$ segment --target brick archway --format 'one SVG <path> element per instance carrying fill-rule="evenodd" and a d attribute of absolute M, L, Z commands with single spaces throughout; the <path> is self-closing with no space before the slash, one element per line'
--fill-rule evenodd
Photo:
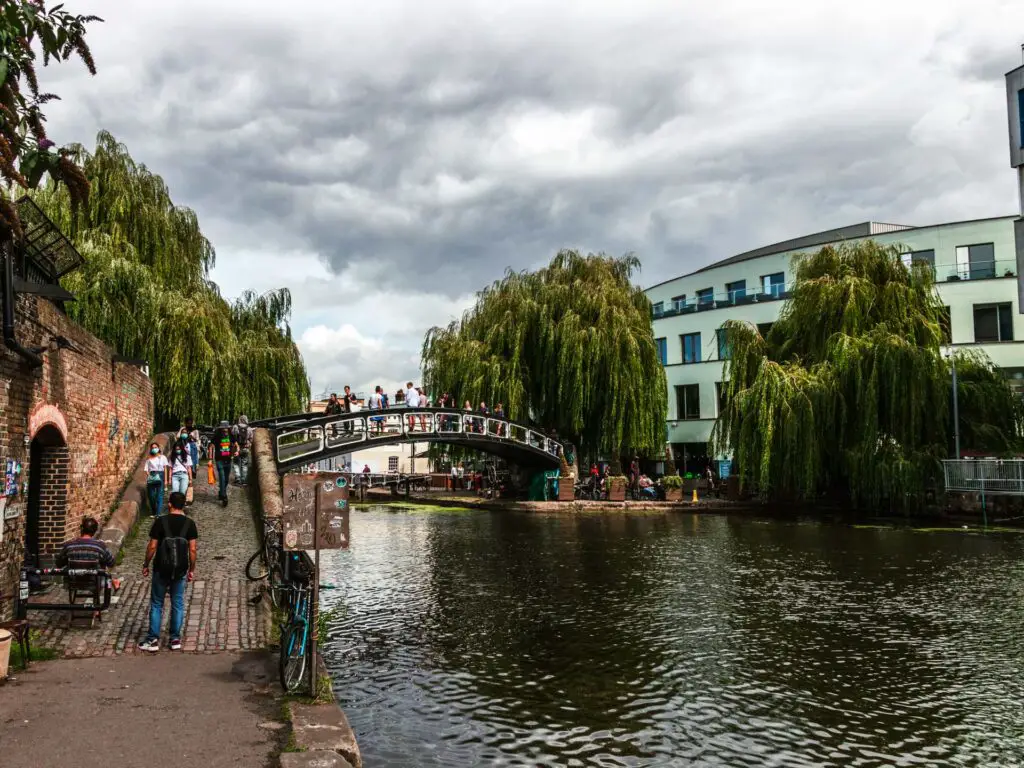
<path fill-rule="evenodd" d="M 30 444 L 29 484 L 25 550 L 31 555 L 37 555 L 46 558 L 57 551 L 66 538 L 68 488 L 70 456 L 65 437 L 57 424 L 48 422 L 39 426 Z"/>
<path fill-rule="evenodd" d="M 53 426 L 60 434 L 65 445 L 68 439 L 68 430 L 65 418 L 57 406 L 50 404 L 40 404 L 32 413 L 29 418 L 28 430 L 30 438 L 35 438 L 40 429 L 48 425 Z"/>

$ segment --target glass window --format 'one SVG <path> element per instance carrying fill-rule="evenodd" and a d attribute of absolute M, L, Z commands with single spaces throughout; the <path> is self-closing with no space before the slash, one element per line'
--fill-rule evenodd
<path fill-rule="evenodd" d="M 979 343 L 1013 341 L 1012 304 L 1010 303 L 987 305 L 974 305 L 974 321 L 975 341 Z"/>
<path fill-rule="evenodd" d="M 901 255 L 901 259 L 904 265 L 909 267 L 914 264 L 926 264 L 934 270 L 935 260 L 935 254 L 933 249 L 928 249 L 909 252 Z"/>
<path fill-rule="evenodd" d="M 399 468 L 399 456 L 388 456 L 388 472 L 397 472 Z"/>
<path fill-rule="evenodd" d="M 734 303 L 738 300 L 744 298 L 746 295 L 746 289 L 745 280 L 740 280 L 725 284 L 730 303 Z"/>
<path fill-rule="evenodd" d="M 726 329 L 720 328 L 716 330 L 718 353 L 719 360 L 726 360 L 730 358 Z"/>
<path fill-rule="evenodd" d="M 719 416 L 723 413 L 726 407 L 724 384 L 723 382 L 716 382 L 715 386 L 716 390 L 716 400 Z"/>
<path fill-rule="evenodd" d="M 767 338 L 773 326 L 774 322 L 769 322 L 765 323 L 760 323 L 756 326 L 758 331 L 763 338 Z"/>
<path fill-rule="evenodd" d="M 705 306 L 713 303 L 713 287 L 696 291 L 696 298 L 698 306 Z"/>
<path fill-rule="evenodd" d="M 762 276 L 762 289 L 763 293 L 777 298 L 784 292 L 785 278 L 783 272 L 780 272 Z"/>
<path fill-rule="evenodd" d="M 671 301 L 672 303 L 672 308 L 677 312 L 682 310 L 686 303 L 686 295 L 684 294 L 673 297 Z"/>
<path fill-rule="evenodd" d="M 701 333 L 692 333 L 681 336 L 682 344 L 682 359 L 683 363 L 696 363 L 701 361 Z"/>
<path fill-rule="evenodd" d="M 667 338 L 658 338 L 655 339 L 658 351 L 659 359 L 662 365 L 667 365 Z"/>
<path fill-rule="evenodd" d="M 661 317 L 664 313 L 664 302 L 657 302 L 652 305 L 652 313 L 654 317 Z"/>
<path fill-rule="evenodd" d="M 695 420 L 700 419 L 699 388 L 699 384 L 692 384 L 688 385 L 675 386 L 677 405 L 677 420 Z"/>
<path fill-rule="evenodd" d="M 1020 144 L 1021 148 L 1024 148 L 1024 89 L 1018 90 L 1018 111 L 1020 126 Z"/>
<path fill-rule="evenodd" d="M 981 279 L 995 277 L 995 269 L 994 246 L 993 242 L 966 246 L 960 246 L 956 247 L 957 271 L 960 279 Z"/>

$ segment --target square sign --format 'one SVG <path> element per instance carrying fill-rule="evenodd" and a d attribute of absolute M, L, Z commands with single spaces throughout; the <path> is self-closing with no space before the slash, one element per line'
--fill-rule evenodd
<path fill-rule="evenodd" d="M 329 474 L 296 474 L 288 473 L 283 478 L 283 541 L 285 550 L 347 549 L 349 545 L 349 505 L 347 480 L 343 475 Z M 318 507 L 319 513 L 316 531 L 318 541 L 314 542 L 314 520 Z"/>
<path fill-rule="evenodd" d="M 317 478 L 316 474 L 296 474 L 288 473 L 283 476 L 283 497 L 282 536 L 285 550 L 312 550 L 314 546 L 313 530 L 315 509 L 315 487 Z"/>
<path fill-rule="evenodd" d="M 317 481 L 316 490 L 318 498 L 319 518 L 317 528 L 317 536 L 320 549 L 348 549 L 350 541 L 350 522 L 349 491 L 347 479 L 341 475 L 328 477 L 320 476 Z"/>

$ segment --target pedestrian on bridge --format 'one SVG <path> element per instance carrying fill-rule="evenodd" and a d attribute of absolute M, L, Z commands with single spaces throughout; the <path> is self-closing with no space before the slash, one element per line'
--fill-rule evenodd
<path fill-rule="evenodd" d="M 186 583 L 193 580 L 197 554 L 198 531 L 195 521 L 184 514 L 185 495 L 174 491 L 169 498 L 170 514 L 155 521 L 151 527 L 142 573 L 143 577 L 150 577 L 150 564 L 153 564 L 149 629 L 147 638 L 139 645 L 139 649 L 151 653 L 158 652 L 164 599 L 167 594 L 171 596 L 170 650 L 181 650 L 181 632 L 185 614 L 184 602 Z"/>
<path fill-rule="evenodd" d="M 420 406 L 419 393 L 411 381 L 407 383 L 407 388 L 404 395 L 406 408 L 416 408 Z M 415 417 L 411 415 L 408 418 L 408 427 L 410 432 L 414 431 L 415 427 Z"/>

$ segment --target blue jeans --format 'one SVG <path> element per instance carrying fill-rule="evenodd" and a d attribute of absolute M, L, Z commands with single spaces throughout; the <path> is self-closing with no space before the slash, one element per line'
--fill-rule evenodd
<path fill-rule="evenodd" d="M 198 472 L 199 462 L 199 447 L 197 443 L 190 442 L 188 446 L 193 468 L 193 472 Z"/>
<path fill-rule="evenodd" d="M 149 503 L 150 511 L 153 516 L 161 515 L 162 509 L 164 486 L 163 479 L 158 480 L 147 482 L 147 494 Z"/>
<path fill-rule="evenodd" d="M 181 472 L 172 474 L 171 483 L 171 491 L 174 492 L 186 493 L 189 485 L 189 477 L 187 473 Z"/>
<path fill-rule="evenodd" d="M 185 577 L 169 582 L 164 579 L 155 569 L 152 573 L 151 598 L 149 632 L 148 639 L 159 639 L 160 633 L 164 598 L 169 590 L 171 599 L 171 617 L 169 629 L 171 639 L 180 639 L 184 616 L 184 599 L 186 583 Z"/>
<path fill-rule="evenodd" d="M 236 478 L 240 484 L 246 484 L 248 475 L 249 461 L 249 456 L 248 451 L 242 451 L 235 460 Z"/>
<path fill-rule="evenodd" d="M 218 496 L 219 499 L 227 499 L 227 493 L 228 485 L 232 469 L 232 460 L 228 458 L 226 459 L 219 459 L 215 462 L 217 466 L 218 486 L 219 491 Z"/>

